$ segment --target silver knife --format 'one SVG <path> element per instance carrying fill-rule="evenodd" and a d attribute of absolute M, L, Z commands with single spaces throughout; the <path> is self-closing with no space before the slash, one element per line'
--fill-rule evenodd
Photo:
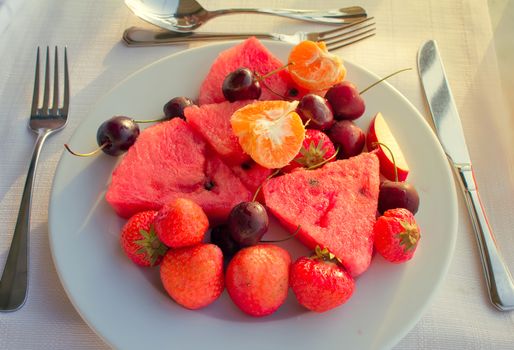
<path fill-rule="evenodd" d="M 514 283 L 511 275 L 497 248 L 494 236 L 487 219 L 486 214 L 482 205 L 475 180 L 472 166 L 465 140 L 460 118 L 450 88 L 436 42 L 432 39 L 421 45 L 418 55 L 418 68 L 426 98 L 428 102 L 439 140 L 458 178 L 472 222 L 477 241 L 486 280 L 491 301 L 496 308 L 502 311 L 514 310 Z"/>

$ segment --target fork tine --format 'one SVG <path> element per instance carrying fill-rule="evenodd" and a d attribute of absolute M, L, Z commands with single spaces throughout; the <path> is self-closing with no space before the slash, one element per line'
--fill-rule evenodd
<path fill-rule="evenodd" d="M 343 32 L 331 35 L 332 36 L 324 37 L 323 40 L 326 44 L 332 43 L 336 42 L 332 40 L 334 39 L 338 39 L 350 36 L 347 36 L 353 33 L 361 32 L 361 34 L 364 29 L 372 27 L 374 27 L 370 30 L 371 31 L 375 30 L 374 29 L 375 22 L 359 27 Z"/>
<path fill-rule="evenodd" d="M 319 40 L 325 40 L 327 35 L 332 34 L 339 32 L 347 31 L 348 29 L 359 25 L 368 21 L 370 21 L 374 19 L 374 17 L 370 17 L 365 19 L 356 21 L 351 23 L 352 24 L 344 25 L 340 26 L 334 29 L 329 30 L 325 31 L 319 33 Z"/>
<path fill-rule="evenodd" d="M 42 115 L 47 115 L 48 113 L 49 97 L 49 90 L 50 90 L 49 86 L 50 82 L 49 83 L 50 78 L 49 65 L 50 67 L 49 60 L 49 47 L 47 46 L 46 54 L 45 75 L 44 90 L 43 105 L 41 111 Z"/>
<path fill-rule="evenodd" d="M 357 34 L 346 37 L 346 36 L 341 39 L 333 41 L 329 43 L 326 43 L 327 47 L 328 50 L 331 51 L 344 47 L 363 40 L 373 36 L 377 33 L 374 32 L 376 28 L 372 28 L 362 32 L 361 32 Z"/>
<path fill-rule="evenodd" d="M 69 107 L 69 94 L 70 96 L 69 79 L 68 63 L 67 54 L 67 47 L 65 47 L 64 50 L 64 85 L 63 90 L 64 88 L 63 105 L 62 110 L 61 110 L 64 117 L 67 118 Z"/>
<path fill-rule="evenodd" d="M 55 46 L 54 63 L 54 81 L 53 98 L 51 114 L 55 115 L 57 112 L 59 104 L 59 88 L 58 57 L 58 50 L 57 46 Z"/>
<path fill-rule="evenodd" d="M 327 47 L 329 52 L 330 51 L 336 50 L 338 49 L 352 44 L 366 39 L 371 37 L 375 35 L 377 33 L 374 33 L 361 37 L 352 41 L 341 43 L 340 45 Z M 346 40 L 348 40 L 347 38 Z"/>
<path fill-rule="evenodd" d="M 34 86 L 33 93 L 33 97 L 31 109 L 31 116 L 32 116 L 36 115 L 38 107 L 39 101 L 39 85 L 40 55 L 40 49 L 38 46 L 37 50 L 37 54 L 35 72 Z"/>

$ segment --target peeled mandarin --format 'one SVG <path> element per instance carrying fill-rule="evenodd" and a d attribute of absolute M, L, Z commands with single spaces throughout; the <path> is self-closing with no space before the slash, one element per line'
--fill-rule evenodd
<path fill-rule="evenodd" d="M 231 124 L 233 132 L 238 138 L 240 144 L 244 151 L 251 156 L 254 161 L 264 167 L 272 169 L 276 168 L 280 168 L 286 165 L 298 154 L 305 136 L 305 128 L 300 117 L 296 112 L 298 101 L 289 102 L 287 101 L 257 101 L 238 110 L 231 116 Z"/>
<path fill-rule="evenodd" d="M 288 60 L 288 69 L 293 80 L 298 85 L 311 91 L 320 91 L 325 90 L 342 81 L 346 74 L 346 70 L 340 57 L 336 55 L 329 53 L 324 42 L 303 41 L 294 47 L 291 51 Z"/>

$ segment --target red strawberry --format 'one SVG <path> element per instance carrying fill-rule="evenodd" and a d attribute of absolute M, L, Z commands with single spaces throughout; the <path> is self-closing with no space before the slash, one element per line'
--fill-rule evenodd
<path fill-rule="evenodd" d="M 234 256 L 227 267 L 226 276 L 226 285 L 228 293 L 233 301 L 243 312 L 256 317 L 265 316 L 273 313 L 283 304 L 287 296 L 288 288 L 288 279 L 291 260 L 289 253 L 285 250 L 277 246 L 269 244 L 261 244 L 242 249 Z"/>
<path fill-rule="evenodd" d="M 197 309 L 202 308 L 212 303 L 220 296 L 224 289 L 223 262 L 223 256 L 220 248 L 213 244 L 201 244 L 193 246 L 170 250 L 165 256 L 160 268 L 160 277 L 165 289 L 173 300 L 184 307 L 190 309 Z"/>
<path fill-rule="evenodd" d="M 420 229 L 416 222 L 413 214 L 406 209 L 402 208 L 386 210 L 383 215 L 379 217 L 374 225 L 374 245 L 376 250 L 387 260 L 394 263 L 401 263 L 411 259 L 417 247 L 420 237 Z"/>
<path fill-rule="evenodd" d="M 154 266 L 160 263 L 164 254 L 166 253 L 167 247 L 158 239 L 154 229 L 153 223 L 158 211 L 145 211 L 134 215 L 127 222 L 122 229 L 121 233 L 120 242 L 123 249 L 127 256 L 136 264 L 142 266 Z"/>
<path fill-rule="evenodd" d="M 347 301 L 353 293 L 355 285 L 352 276 L 342 267 L 331 253 L 326 249 L 321 250 L 320 246 L 316 246 L 315 255 L 311 257 L 300 257 L 296 262 L 292 264 L 290 276 L 290 285 L 299 303 L 303 306 L 312 311 L 319 312 L 324 312 L 339 306 Z"/>
<path fill-rule="evenodd" d="M 323 164 L 329 160 L 335 160 L 334 156 L 336 152 L 333 143 L 326 134 L 321 131 L 314 129 L 307 129 L 305 133 L 305 137 L 299 153 L 290 163 L 290 164 L 283 168 L 283 172 L 290 172 L 295 169 L 301 167 L 309 168 L 318 165 Z"/>
<path fill-rule="evenodd" d="M 208 219 L 205 213 L 200 206 L 190 199 L 179 198 L 174 201 L 162 207 L 155 220 L 155 229 L 160 240 L 169 247 L 177 248 L 195 245 L 201 243 L 208 229 L 209 225 Z"/>

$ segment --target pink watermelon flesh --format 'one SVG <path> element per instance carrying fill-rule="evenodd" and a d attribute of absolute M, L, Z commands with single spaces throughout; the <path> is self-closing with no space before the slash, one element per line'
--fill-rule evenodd
<path fill-rule="evenodd" d="M 220 54 L 212 65 L 209 72 L 203 82 L 201 86 L 199 97 L 199 104 L 210 104 L 225 101 L 222 91 L 222 84 L 226 76 L 231 72 L 241 67 L 246 67 L 253 71 L 263 75 L 283 66 L 283 63 L 277 58 L 256 38 L 252 37 L 237 45 L 224 51 Z M 264 80 L 265 84 L 270 87 L 277 93 L 283 96 L 291 96 L 289 89 L 293 89 L 300 90 L 295 86 L 286 69 L 272 75 Z M 283 98 L 267 89 L 261 83 L 262 92 L 259 100 L 275 100 Z"/>
<path fill-rule="evenodd" d="M 263 185 L 263 193 L 267 207 L 289 231 L 293 232 L 299 224 L 301 227 L 297 237 L 311 250 L 317 245 L 327 248 L 340 259 L 348 271 L 354 276 L 361 274 L 368 268 L 371 260 L 373 244 L 373 226 L 376 216 L 379 188 L 379 161 L 375 154 L 364 153 L 355 157 L 330 163 L 317 170 L 299 170 L 270 180 Z"/>
<path fill-rule="evenodd" d="M 254 192 L 258 186 L 262 183 L 271 172 L 271 170 L 263 167 L 252 161 L 249 155 L 244 152 L 240 145 L 237 137 L 233 132 L 230 122 L 230 118 L 235 111 L 254 101 L 249 100 L 231 103 L 227 101 L 216 104 L 206 104 L 199 107 L 195 106 L 187 107 L 184 112 L 188 123 L 200 134 L 201 134 L 210 146 L 233 171 L 250 191 Z"/>
<path fill-rule="evenodd" d="M 210 150 L 204 140 L 183 120 L 176 118 L 170 121 L 160 123 L 148 128 L 142 132 L 136 142 L 129 150 L 112 174 L 112 179 L 106 194 L 106 199 L 118 214 L 123 217 L 129 217 L 138 212 L 146 210 L 158 210 L 165 204 L 179 197 L 191 199 L 202 207 L 211 221 L 218 222 L 226 219 L 231 209 L 240 202 L 249 200 L 252 194 L 214 152 Z"/>
<path fill-rule="evenodd" d="M 207 104 L 200 107 L 195 105 L 186 108 L 184 111 L 186 119 L 191 126 L 200 134 L 204 137 L 207 142 L 220 156 L 228 165 L 239 165 L 248 160 L 249 156 L 244 152 L 239 143 L 237 136 L 233 133 L 230 121 L 232 114 L 240 108 L 254 101 L 246 100 L 244 101 L 238 101 L 231 103 L 227 101 L 217 104 Z"/>

